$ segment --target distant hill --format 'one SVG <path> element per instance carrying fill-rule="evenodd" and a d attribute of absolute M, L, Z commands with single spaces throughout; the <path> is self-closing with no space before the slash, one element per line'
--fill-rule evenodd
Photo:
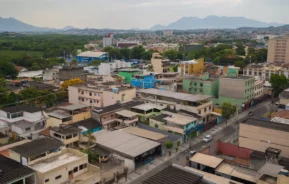
<path fill-rule="evenodd" d="M 78 29 L 78 28 L 71 26 L 67 26 L 65 27 L 61 30 L 66 31 L 71 30 Z"/>
<path fill-rule="evenodd" d="M 209 16 L 203 19 L 196 17 L 184 17 L 166 26 L 162 25 L 159 24 L 152 27 L 151 30 L 163 30 L 168 29 L 179 30 L 200 29 L 224 29 L 222 28 L 235 29 L 241 27 L 254 27 L 258 28 L 263 27 L 277 26 L 281 26 L 284 24 L 274 23 L 268 23 L 262 22 L 255 20 L 242 17 L 225 17 L 213 16 Z"/>
<path fill-rule="evenodd" d="M 1 18 L 0 16 L 0 32 L 6 32 L 4 31 L 13 32 L 40 32 L 53 31 L 54 29 L 49 28 L 45 28 L 39 27 L 24 23 L 14 18 Z"/>

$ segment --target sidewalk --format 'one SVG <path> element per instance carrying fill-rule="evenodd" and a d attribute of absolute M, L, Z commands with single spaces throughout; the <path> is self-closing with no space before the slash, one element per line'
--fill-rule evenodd
<path fill-rule="evenodd" d="M 202 140 L 205 135 L 206 134 L 201 134 L 200 136 L 196 137 L 192 140 L 180 145 L 179 150 L 178 152 L 172 151 L 172 152 L 171 156 L 165 155 L 162 156 L 157 158 L 152 162 L 149 164 L 142 166 L 138 168 L 134 171 L 128 174 L 128 179 L 126 182 L 124 178 L 120 178 L 119 184 L 133 184 L 134 179 L 135 180 L 142 175 L 150 171 L 160 165 L 163 164 L 168 161 L 172 161 L 178 157 L 176 156 L 181 156 L 183 153 L 189 149 L 190 145 L 193 146 L 198 144 L 203 141 Z M 228 126 L 232 126 L 237 123 L 238 123 L 238 121 L 248 116 L 248 112 L 250 111 L 254 111 L 261 107 L 262 106 L 267 105 L 272 102 L 268 101 L 267 101 L 262 103 L 261 103 L 252 108 L 245 111 L 239 114 L 238 117 L 233 117 L 227 121 L 227 125 L 226 123 L 224 123 L 217 125 L 205 132 L 207 134 L 214 135 L 221 131 L 226 127 Z"/>

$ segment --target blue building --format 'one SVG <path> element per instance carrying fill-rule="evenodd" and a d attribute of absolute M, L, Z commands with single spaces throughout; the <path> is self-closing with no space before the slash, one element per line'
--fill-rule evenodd
<path fill-rule="evenodd" d="M 153 74 L 144 75 L 142 74 L 136 74 L 135 73 L 134 78 L 131 79 L 131 86 L 138 88 L 145 88 L 143 89 L 152 88 L 156 88 L 157 80 L 155 75 Z"/>
<path fill-rule="evenodd" d="M 108 53 L 106 52 L 100 52 L 88 51 L 84 51 L 86 52 L 79 53 L 76 57 L 76 58 L 78 62 L 83 64 L 88 63 L 89 63 L 94 60 L 103 60 L 108 61 Z"/>

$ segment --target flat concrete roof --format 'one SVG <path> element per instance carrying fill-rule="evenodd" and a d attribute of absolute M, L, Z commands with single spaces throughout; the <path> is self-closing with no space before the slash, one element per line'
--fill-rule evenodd
<path fill-rule="evenodd" d="M 208 95 L 202 95 L 198 94 L 194 95 L 192 94 L 188 94 L 176 92 L 162 90 L 150 88 L 151 89 L 141 89 L 137 90 L 138 93 L 142 93 L 154 95 L 167 97 L 177 99 L 175 100 L 180 100 L 194 102 L 198 102 L 212 97 Z"/>
<path fill-rule="evenodd" d="M 139 115 L 137 113 L 127 110 L 120 110 L 122 111 L 118 111 L 115 113 L 124 117 L 129 117 L 127 118 L 133 117 Z"/>
<path fill-rule="evenodd" d="M 62 106 L 58 107 L 58 109 L 69 110 L 75 110 L 83 108 L 85 108 L 89 107 L 89 106 L 81 104 L 72 104 L 74 105 Z"/>
<path fill-rule="evenodd" d="M 30 167 L 35 170 L 39 172 L 44 173 L 51 170 L 69 163 L 80 159 L 81 157 L 69 152 L 67 153 L 61 154 L 52 158 L 51 157 L 49 162 L 48 162 L 45 160 L 32 165 Z"/>
<path fill-rule="evenodd" d="M 221 163 L 215 171 L 221 173 L 231 176 L 232 176 L 249 181 L 254 182 L 254 184 L 257 180 L 258 175 L 257 171 L 247 168 L 231 164 L 229 164 L 224 162 L 222 163 Z"/>
<path fill-rule="evenodd" d="M 64 119 L 70 117 L 71 117 L 71 115 L 64 112 L 54 111 L 46 114 L 51 117 L 53 117 L 59 119 Z"/>
<path fill-rule="evenodd" d="M 113 151 L 115 151 L 134 158 L 160 145 L 160 143 L 150 140 L 133 135 L 130 134 L 120 130 L 109 132 L 111 131 L 105 131 L 99 132 L 95 134 L 97 144 L 110 149 Z"/>
<path fill-rule="evenodd" d="M 186 125 L 192 122 L 197 120 L 196 118 L 189 116 L 187 116 L 179 114 L 172 114 L 172 115 L 165 118 L 163 119 L 173 123 L 181 125 Z"/>
<path fill-rule="evenodd" d="M 165 107 L 150 103 L 147 103 L 143 104 L 133 107 L 132 108 L 145 111 L 150 110 L 155 108 L 156 109 L 161 110 L 165 109 Z"/>
<path fill-rule="evenodd" d="M 191 161 L 197 163 L 213 168 L 215 168 L 223 162 L 223 159 L 213 156 L 208 155 L 201 153 L 197 153 L 191 157 L 190 160 Z"/>
<path fill-rule="evenodd" d="M 284 167 L 284 166 L 279 165 L 270 163 L 266 163 L 265 165 L 261 167 L 258 171 L 258 173 L 263 174 L 265 174 L 273 177 L 277 177 L 280 172 Z"/>
<path fill-rule="evenodd" d="M 150 139 L 156 141 L 163 139 L 167 137 L 167 135 L 162 134 L 147 130 L 136 127 L 128 127 L 120 130 L 123 131 L 127 133 L 141 137 L 148 139 Z"/>
<path fill-rule="evenodd" d="M 206 172 L 199 170 L 189 167 L 186 166 L 185 169 L 187 169 L 193 172 L 198 173 L 202 175 L 203 175 L 203 179 L 205 179 L 205 180 L 213 182 L 215 184 L 233 184 L 231 183 L 238 184 L 244 184 L 233 180 L 228 179 L 224 177 L 218 176 L 217 175 Z"/>

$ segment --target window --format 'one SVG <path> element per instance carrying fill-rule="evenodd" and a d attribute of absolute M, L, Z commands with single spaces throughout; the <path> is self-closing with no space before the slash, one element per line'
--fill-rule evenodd
<path fill-rule="evenodd" d="M 72 135 L 68 135 L 67 134 L 66 139 L 71 139 L 72 137 Z"/>
<path fill-rule="evenodd" d="M 83 168 L 87 168 L 87 163 L 85 163 L 84 165 L 83 163 Z"/>
<path fill-rule="evenodd" d="M 93 93 L 89 92 L 89 96 L 92 96 L 92 94 Z"/>
<path fill-rule="evenodd" d="M 49 182 L 49 179 L 47 179 L 46 178 L 45 183 Z"/>
<path fill-rule="evenodd" d="M 75 167 L 73 171 L 74 171 L 74 173 L 78 171 L 78 167 Z"/>
<path fill-rule="evenodd" d="M 201 110 L 200 111 L 199 109 L 198 114 L 201 114 Z"/>
<path fill-rule="evenodd" d="M 30 131 L 31 130 L 30 126 L 29 128 L 26 128 L 25 131 Z"/>
<path fill-rule="evenodd" d="M 73 137 L 77 137 L 78 135 L 78 133 L 74 133 L 73 136 Z"/>
<path fill-rule="evenodd" d="M 73 170 L 70 170 L 68 173 L 68 175 L 72 175 L 73 174 Z"/>
<path fill-rule="evenodd" d="M 60 176 L 55 177 L 55 180 L 59 179 L 63 176 L 62 175 L 58 175 Z"/>
<path fill-rule="evenodd" d="M 158 124 L 155 124 L 155 128 L 158 128 Z"/>
<path fill-rule="evenodd" d="M 203 85 L 203 83 L 200 83 L 201 88 Z"/>

